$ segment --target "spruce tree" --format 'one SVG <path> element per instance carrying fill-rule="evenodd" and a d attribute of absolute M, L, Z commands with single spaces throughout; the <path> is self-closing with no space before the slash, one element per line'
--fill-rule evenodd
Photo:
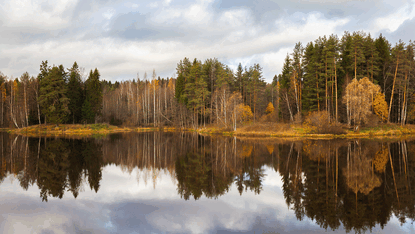
<path fill-rule="evenodd" d="M 46 120 L 45 122 L 49 122 L 59 124 L 65 121 L 67 116 L 70 112 L 68 108 L 69 99 L 66 97 L 67 91 L 64 74 L 60 68 L 54 66 L 48 73 L 47 76 L 43 77 L 40 82 L 40 92 L 39 101 L 42 111 L 45 116 Z"/>
<path fill-rule="evenodd" d="M 75 62 L 72 67 L 69 71 L 70 72 L 69 76 L 68 89 L 67 96 L 69 99 L 69 104 L 68 106 L 71 113 L 68 119 L 69 124 L 70 123 L 77 123 L 81 122 L 82 116 L 82 106 L 84 102 L 84 95 L 82 87 L 82 83 L 79 68 L 76 62 Z"/>
<path fill-rule="evenodd" d="M 209 93 L 207 88 L 207 84 L 205 81 L 205 77 L 202 76 L 202 69 L 201 62 L 195 59 L 190 69 L 189 76 L 186 83 L 185 92 L 184 97 L 187 98 L 187 108 L 193 111 L 196 117 L 195 122 L 197 126 L 198 122 L 197 118 L 198 114 L 202 114 L 205 107 L 205 103 L 208 97 Z"/>
<path fill-rule="evenodd" d="M 82 108 L 83 115 L 83 119 L 89 123 L 90 123 L 94 122 L 95 118 L 101 114 L 102 106 L 102 95 L 101 84 L 99 80 L 100 76 L 99 72 L 98 71 L 96 67 L 93 73 L 92 69 L 86 82 L 85 83 L 85 87 L 86 95 L 83 107 Z"/>
<path fill-rule="evenodd" d="M 391 76 L 392 69 L 391 68 L 391 46 L 387 39 L 380 34 L 380 36 L 374 41 L 375 45 L 376 51 L 379 57 L 380 58 L 376 61 L 379 69 L 379 73 L 377 75 L 375 74 L 374 78 L 377 82 L 382 87 L 383 91 L 385 94 L 387 96 L 385 92 L 386 90 L 386 83 L 387 77 Z"/>
<path fill-rule="evenodd" d="M 179 102 L 184 104 L 187 105 L 187 100 L 184 94 L 185 94 L 185 90 L 187 83 L 187 79 L 189 75 L 190 71 L 191 63 L 188 58 L 185 57 L 185 58 L 178 63 L 177 68 L 176 67 L 178 77 L 176 82 L 175 97 Z"/>

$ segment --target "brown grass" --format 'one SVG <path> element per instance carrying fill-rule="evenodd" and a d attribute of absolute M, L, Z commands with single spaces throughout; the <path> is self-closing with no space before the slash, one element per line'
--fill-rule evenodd
<path fill-rule="evenodd" d="M 228 136 L 235 136 L 239 138 L 260 138 L 264 139 L 264 137 L 277 138 L 302 139 L 322 139 L 345 138 L 406 138 L 415 136 L 415 125 L 406 125 L 403 127 L 397 124 L 384 124 L 379 126 L 362 128 L 358 131 L 348 130 L 344 130 L 344 134 L 322 134 L 316 133 L 308 125 L 277 123 L 254 123 L 239 127 L 236 131 L 226 128 L 222 128 L 212 125 L 200 128 L 196 130 L 192 129 L 183 129 L 171 127 L 159 128 L 150 127 L 142 128 L 133 128 L 119 127 L 106 124 L 100 124 L 82 125 L 78 124 L 72 125 L 36 125 L 25 128 L 8 130 L 8 132 L 21 135 L 32 136 L 45 136 L 80 137 L 103 136 L 111 133 L 126 132 L 151 132 L 156 131 L 171 132 L 190 131 L 205 135 L 218 134 Z"/>

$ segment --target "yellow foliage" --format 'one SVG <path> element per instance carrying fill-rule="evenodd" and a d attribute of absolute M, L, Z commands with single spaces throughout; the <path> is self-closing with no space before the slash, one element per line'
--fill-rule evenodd
<path fill-rule="evenodd" d="M 244 145 L 242 149 L 242 158 L 246 157 L 250 157 L 252 153 L 253 147 L 252 145 Z"/>
<path fill-rule="evenodd" d="M 388 151 L 386 148 L 382 148 L 384 149 L 379 150 L 375 155 L 373 159 L 373 163 L 377 172 L 384 172 L 386 167 L 387 162 L 389 161 L 389 156 Z"/>
<path fill-rule="evenodd" d="M 18 88 L 18 83 L 16 79 L 13 83 L 13 88 L 14 94 L 17 94 Z"/>
<path fill-rule="evenodd" d="M 251 110 L 251 107 L 249 105 L 245 105 L 241 104 L 237 107 L 240 108 L 242 111 L 242 121 L 249 121 L 253 118 L 253 114 Z"/>
<path fill-rule="evenodd" d="M 158 90 L 159 86 L 159 80 L 152 80 L 151 83 L 152 87 L 153 85 L 155 89 Z"/>
<path fill-rule="evenodd" d="M 269 114 L 273 113 L 274 111 L 274 107 L 272 103 L 270 101 L 266 109 L 266 113 Z"/>
<path fill-rule="evenodd" d="M 373 104 L 375 114 L 380 117 L 383 121 L 386 121 L 388 117 L 388 106 L 385 100 L 385 96 L 384 94 L 379 92 L 375 97 Z"/>
<path fill-rule="evenodd" d="M 352 153 L 351 155 L 352 159 L 350 163 L 350 167 L 346 167 L 342 170 L 346 179 L 346 183 L 349 188 L 355 193 L 359 192 L 367 195 L 375 188 L 380 186 L 382 182 L 380 177 L 373 173 L 372 165 L 371 163 L 371 159 L 365 155 L 360 153 L 360 149 L 357 153 Z"/>
<path fill-rule="evenodd" d="M 274 150 L 274 146 L 272 145 L 266 145 L 267 151 L 268 149 L 269 154 L 272 154 Z"/>
<path fill-rule="evenodd" d="M 343 103 L 348 107 L 351 119 L 357 124 L 361 124 L 361 121 L 366 121 L 367 117 L 370 113 L 370 108 L 372 105 L 373 98 L 376 94 L 380 92 L 380 86 L 373 84 L 366 76 L 358 81 L 354 79 L 347 85 L 343 99 Z"/>
<path fill-rule="evenodd" d="M 173 78 L 170 78 L 168 84 L 168 89 L 172 90 L 173 92 L 174 90 Z"/>

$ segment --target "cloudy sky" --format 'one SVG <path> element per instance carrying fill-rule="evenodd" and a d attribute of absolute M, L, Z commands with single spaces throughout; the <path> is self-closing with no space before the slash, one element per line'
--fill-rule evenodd
<path fill-rule="evenodd" d="M 50 64 L 62 64 L 69 69 L 75 61 L 87 71 L 97 67 L 101 74 L 101 78 L 111 81 L 133 79 L 139 74 L 142 79 L 144 72 L 151 73 L 154 68 L 158 76 L 165 77 L 174 76 L 177 63 L 185 57 L 203 60 L 214 57 L 234 69 L 240 63 L 244 66 L 250 66 L 258 62 L 263 68 L 264 78 L 269 82 L 275 74 L 279 74 L 286 54 L 291 52 L 296 42 L 300 41 L 304 44 L 324 35 L 337 34 L 340 38 L 344 31 L 354 31 L 363 30 L 377 38 L 381 32 L 394 45 L 400 38 L 405 42 L 415 39 L 415 0 L 362 0 L 358 1 L 346 0 L 316 0 L 272 1 L 258 0 L 254 1 L 240 0 L 198 0 L 194 1 L 172 0 L 148 1 L 96 0 L 0 0 L 0 71 L 9 77 L 19 77 L 26 71 L 36 77 L 41 61 L 48 60 Z"/>

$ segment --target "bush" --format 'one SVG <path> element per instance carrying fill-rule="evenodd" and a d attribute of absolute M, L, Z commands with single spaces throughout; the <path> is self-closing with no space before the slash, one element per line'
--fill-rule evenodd
<path fill-rule="evenodd" d="M 313 133 L 324 134 L 334 134 L 338 135 L 341 134 L 345 134 L 345 132 L 342 127 L 343 126 L 339 123 L 330 123 L 329 115 L 328 112 L 324 111 L 319 111 L 321 112 L 315 111 L 317 112 L 312 112 L 307 116 L 305 121 L 304 124 L 311 128 Z"/>
<path fill-rule="evenodd" d="M 372 113 L 371 113 L 367 116 L 367 120 L 366 120 L 363 125 L 366 127 L 376 127 L 380 125 L 382 121 L 381 118 L 380 118 L 376 115 Z"/>

